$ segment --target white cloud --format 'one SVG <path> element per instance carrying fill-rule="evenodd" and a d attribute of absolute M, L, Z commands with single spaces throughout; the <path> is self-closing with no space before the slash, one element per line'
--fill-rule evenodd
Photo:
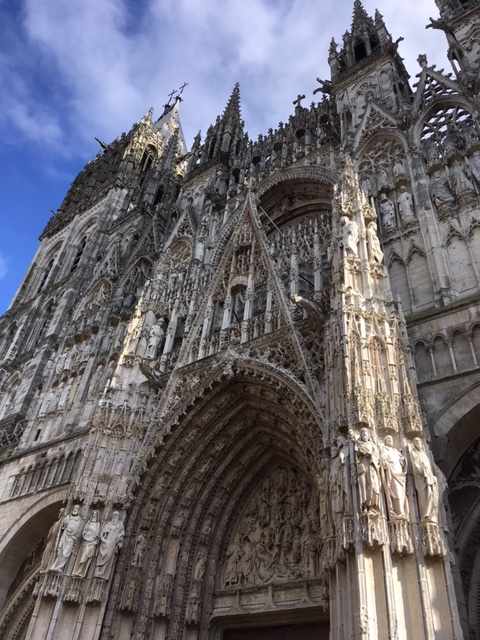
<path fill-rule="evenodd" d="M 328 78 L 327 52 L 331 36 L 341 42 L 341 35 L 350 25 L 353 0 L 273 0 L 146 0 L 142 3 L 124 0 L 25 0 L 24 25 L 27 46 L 32 54 L 39 56 L 40 71 L 58 79 L 66 96 L 62 109 L 61 125 L 56 113 L 59 104 L 35 105 L 23 85 L 17 89 L 5 114 L 22 134 L 33 140 L 41 136 L 45 142 L 58 144 L 60 138 L 78 143 L 79 150 L 83 152 L 94 136 L 110 139 L 127 129 L 153 104 L 160 111 L 167 92 L 185 80 L 189 81 L 183 108 L 184 127 L 189 138 L 201 127 L 204 131 L 222 109 L 235 81 L 241 82 L 242 104 L 247 130 L 254 135 L 288 118 L 292 108 L 291 102 L 298 92 L 307 93 L 307 101 L 311 100 L 316 76 Z M 423 29 L 430 15 L 437 15 L 434 0 L 364 0 L 370 14 L 379 6 L 394 37 L 406 36 L 400 50 L 412 75 L 417 73 L 416 57 L 427 50 L 431 62 L 442 59 L 446 48 L 442 34 Z"/>

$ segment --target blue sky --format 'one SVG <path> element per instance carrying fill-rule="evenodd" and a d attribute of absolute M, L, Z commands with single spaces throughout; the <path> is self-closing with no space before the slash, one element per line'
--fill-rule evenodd
<path fill-rule="evenodd" d="M 288 118 L 294 97 L 301 91 L 311 100 L 316 77 L 328 78 L 327 51 L 332 35 L 339 42 L 344 31 L 351 25 L 352 0 L 0 0 L 0 135 L 1 190 L 0 279 L 0 313 L 7 308 L 37 248 L 39 234 L 83 164 L 98 152 L 94 135 L 107 142 L 126 130 L 152 105 L 158 115 L 169 91 L 184 81 L 189 81 L 182 107 L 182 120 L 188 143 L 199 128 L 204 131 L 222 109 L 235 81 L 241 82 L 242 112 L 251 137 Z M 365 0 L 364 5 L 371 14 L 378 6 L 394 38 L 404 35 L 400 50 L 413 77 L 418 71 L 417 54 L 427 52 L 429 61 L 446 66 L 443 35 L 424 28 L 429 16 L 437 15 L 434 0 Z"/>

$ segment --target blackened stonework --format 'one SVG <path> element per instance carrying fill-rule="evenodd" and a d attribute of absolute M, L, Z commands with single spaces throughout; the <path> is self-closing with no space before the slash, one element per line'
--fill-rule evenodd
<path fill-rule="evenodd" d="M 9 310 L 0 320 L 0 637 L 9 640 L 186 640 L 256 636 L 418 640 L 480 638 L 480 84 L 480 7 L 475 0 L 437 0 L 439 14 L 428 27 L 443 30 L 453 75 L 438 70 L 421 54 L 416 82 L 412 83 L 402 62 L 400 40 L 392 38 L 379 11 L 372 16 L 355 0 L 352 23 L 339 46 L 332 40 L 328 55 L 332 78 L 320 82 L 309 107 L 298 94 L 290 118 L 252 141 L 241 116 L 240 87 L 236 84 L 221 115 L 187 150 L 180 121 L 180 95 L 172 96 L 157 121 L 149 111 L 130 131 L 106 145 L 78 176 L 41 236 L 38 252 Z"/>

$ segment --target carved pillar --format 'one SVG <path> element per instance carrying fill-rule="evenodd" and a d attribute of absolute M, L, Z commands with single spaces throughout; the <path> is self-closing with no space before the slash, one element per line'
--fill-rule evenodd
<path fill-rule="evenodd" d="M 323 563 L 330 575 L 331 617 L 331 640 L 362 639 L 428 640 L 462 638 L 445 537 L 446 520 L 442 504 L 441 481 L 426 441 L 417 397 L 411 393 L 409 354 L 402 320 L 391 301 L 388 281 L 371 233 L 365 231 L 374 214 L 360 190 L 351 163 L 347 158 L 340 187 L 335 195 L 332 246 L 332 313 L 327 330 L 331 353 L 342 354 L 334 360 L 326 357 L 326 366 L 332 368 L 327 384 L 344 392 L 337 402 L 329 402 L 330 447 L 329 500 L 333 523 L 332 536 L 323 548 Z M 374 340 L 385 346 L 385 366 L 373 366 L 371 348 L 362 366 L 353 365 L 358 361 L 358 340 L 366 346 Z M 351 229 L 358 229 L 358 246 L 352 241 Z M 382 414 L 378 413 L 379 394 L 382 398 Z M 344 326 L 344 337 L 337 329 Z"/>

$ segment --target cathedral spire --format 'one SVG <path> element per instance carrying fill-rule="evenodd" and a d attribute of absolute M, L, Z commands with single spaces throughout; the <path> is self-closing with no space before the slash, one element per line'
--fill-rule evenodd
<path fill-rule="evenodd" d="M 240 122 L 241 118 L 240 103 L 240 86 L 238 82 L 236 82 L 228 100 L 227 104 L 222 115 L 222 120 L 226 123 L 236 123 Z"/>

